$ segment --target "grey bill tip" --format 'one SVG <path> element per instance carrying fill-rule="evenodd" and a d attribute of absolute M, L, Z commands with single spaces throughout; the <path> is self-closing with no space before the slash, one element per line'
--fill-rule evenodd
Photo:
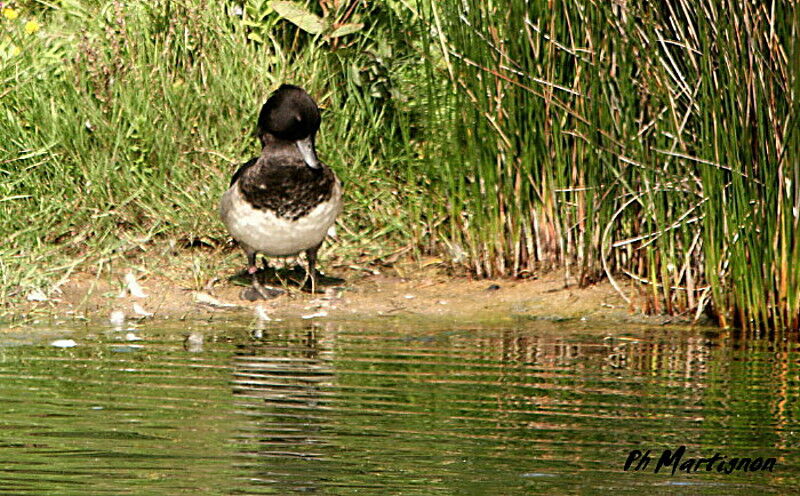
<path fill-rule="evenodd" d="M 319 168 L 320 164 L 316 154 L 313 139 L 312 137 L 307 137 L 295 142 L 297 147 L 300 152 L 303 159 L 308 166 L 315 169 Z"/>

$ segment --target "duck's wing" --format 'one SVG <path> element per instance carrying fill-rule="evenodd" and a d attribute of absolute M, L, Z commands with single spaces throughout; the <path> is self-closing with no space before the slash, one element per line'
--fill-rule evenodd
<path fill-rule="evenodd" d="M 249 167 L 253 166 L 257 161 L 259 157 L 252 158 L 241 166 L 238 169 L 233 175 L 229 186 L 233 186 L 233 185 Z"/>

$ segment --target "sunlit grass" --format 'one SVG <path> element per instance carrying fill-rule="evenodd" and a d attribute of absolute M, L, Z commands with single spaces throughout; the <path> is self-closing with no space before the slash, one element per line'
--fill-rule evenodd
<path fill-rule="evenodd" d="M 402 247 L 412 237 L 401 222 L 403 205 L 415 195 L 397 195 L 408 169 L 400 167 L 414 151 L 395 137 L 408 132 L 411 114 L 397 110 L 398 101 L 374 93 L 390 86 L 364 73 L 361 86 L 352 84 L 348 74 L 394 69 L 362 55 L 371 48 L 373 33 L 366 31 L 348 45 L 342 41 L 335 52 L 311 41 L 299 44 L 290 52 L 273 38 L 254 41 L 251 28 L 230 12 L 225 1 L 202 6 L 196 2 L 82 2 L 31 11 L 18 7 L 3 19 L 0 33 L 11 40 L 0 61 L 2 115 L 0 122 L 0 232 L 5 238 L 2 249 L 2 303 L 8 303 L 35 288 L 49 289 L 77 264 L 96 264 L 122 257 L 162 243 L 223 245 L 229 237 L 217 217 L 216 206 L 235 166 L 261 150 L 252 134 L 261 103 L 280 83 L 291 82 L 305 86 L 323 108 L 323 125 L 318 140 L 321 155 L 347 184 L 347 213 L 339 230 L 342 240 L 336 254 L 377 258 L 395 249 L 387 240 Z M 284 31 L 303 35 L 287 25 Z"/>

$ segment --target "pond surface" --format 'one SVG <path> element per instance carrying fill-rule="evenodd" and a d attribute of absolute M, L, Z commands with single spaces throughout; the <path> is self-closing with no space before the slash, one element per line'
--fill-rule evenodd
<path fill-rule="evenodd" d="M 381 324 L 222 321 L 202 323 L 145 323 L 129 329 L 87 328 L 76 325 L 47 329 L 7 329 L 0 332 L 0 494 L 160 494 L 479 494 L 787 494 L 800 484 L 800 424 L 798 420 L 798 345 L 784 338 L 740 339 L 727 332 L 660 328 L 594 330 L 546 323 L 527 323 L 511 328 L 434 327 L 394 321 Z M 687 446 L 683 460 L 710 456 L 776 458 L 773 471 L 720 473 L 716 471 L 653 471 L 662 451 Z M 641 471 L 623 470 L 630 451 L 651 451 L 652 462 Z M 76 347 L 61 348 L 50 344 L 57 340 L 74 340 Z"/>

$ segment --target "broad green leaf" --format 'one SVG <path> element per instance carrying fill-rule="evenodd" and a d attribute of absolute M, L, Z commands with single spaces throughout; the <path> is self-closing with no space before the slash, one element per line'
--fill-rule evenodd
<path fill-rule="evenodd" d="M 360 31 L 364 27 L 364 23 L 350 23 L 348 24 L 344 24 L 334 29 L 328 36 L 330 38 L 334 38 L 343 36 L 351 34 Z"/>
<path fill-rule="evenodd" d="M 323 19 L 307 10 L 302 6 L 290 1 L 271 1 L 269 6 L 277 12 L 279 16 L 294 24 L 304 31 L 313 34 L 320 34 L 326 29 L 327 25 Z"/>

